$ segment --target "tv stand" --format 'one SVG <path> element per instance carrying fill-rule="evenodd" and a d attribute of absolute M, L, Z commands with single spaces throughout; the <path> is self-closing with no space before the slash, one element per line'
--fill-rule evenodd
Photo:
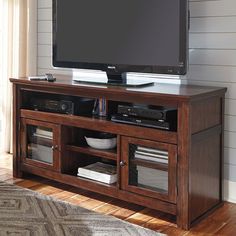
<path fill-rule="evenodd" d="M 14 112 L 13 119 L 14 136 L 13 165 L 13 176 L 19 178 L 25 173 L 30 173 L 80 188 L 89 190 L 130 202 L 138 204 L 174 215 L 178 226 L 187 230 L 195 223 L 206 216 L 222 204 L 222 179 L 224 127 L 224 99 L 226 88 L 206 87 L 187 85 L 160 84 L 142 88 L 123 88 L 74 84 L 71 77 L 57 75 L 57 81 L 50 83 L 43 81 L 31 81 L 26 78 L 10 79 L 13 84 L 13 105 Z M 42 98 L 51 100 L 62 99 L 66 105 L 65 99 L 73 101 L 74 105 L 78 105 L 76 101 L 80 98 L 103 98 L 107 100 L 109 114 L 115 112 L 114 106 L 123 103 L 171 107 L 177 109 L 177 131 L 169 131 L 126 124 L 115 123 L 107 119 L 80 114 L 63 114 L 63 108 L 59 113 L 55 110 L 50 112 L 36 109 L 35 102 L 32 98 Z M 117 167 L 117 183 L 107 184 L 77 176 L 78 167 L 83 167 L 96 162 L 109 163 Z M 100 150 L 89 147 L 84 139 L 88 131 L 109 133 L 117 137 L 117 147 L 110 150 Z M 159 153 L 163 156 L 164 162 L 148 159 L 143 159 L 142 152 Z"/>
<path fill-rule="evenodd" d="M 108 84 L 112 84 L 125 86 L 127 83 L 127 73 L 124 72 L 122 73 L 117 72 L 113 70 L 107 70 L 106 73 L 108 80 Z"/>
<path fill-rule="evenodd" d="M 99 85 L 117 86 L 120 87 L 142 87 L 151 86 L 155 84 L 153 82 L 149 82 L 137 80 L 131 79 L 133 80 L 128 80 L 127 75 L 125 72 L 123 73 L 116 72 L 112 70 L 108 70 L 106 73 L 108 79 L 106 80 L 108 81 L 102 81 L 96 80 L 98 81 L 88 80 L 76 80 L 74 81 L 82 84 Z"/>

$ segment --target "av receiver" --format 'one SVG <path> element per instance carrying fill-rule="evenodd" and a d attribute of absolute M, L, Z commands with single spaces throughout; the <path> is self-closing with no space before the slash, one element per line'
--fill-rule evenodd
<path fill-rule="evenodd" d="M 40 97 L 35 97 L 30 100 L 30 108 L 34 110 L 49 112 L 65 114 L 76 115 L 91 115 L 94 103 L 94 99 L 89 99 L 83 98 L 67 100 L 61 99 L 51 99 Z"/>

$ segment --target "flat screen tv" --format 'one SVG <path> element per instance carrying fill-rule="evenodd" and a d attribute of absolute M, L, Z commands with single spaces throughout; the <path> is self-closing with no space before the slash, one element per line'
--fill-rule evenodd
<path fill-rule="evenodd" d="M 106 71 L 109 83 L 126 83 L 126 72 L 156 73 L 181 75 L 186 73 L 187 68 L 188 42 L 188 0 L 53 0 L 53 67 L 92 69 Z"/>

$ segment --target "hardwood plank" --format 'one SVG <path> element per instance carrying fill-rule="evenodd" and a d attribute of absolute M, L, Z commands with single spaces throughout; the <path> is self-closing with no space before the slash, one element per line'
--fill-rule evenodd
<path fill-rule="evenodd" d="M 125 219 L 127 221 L 131 223 L 132 223 L 143 226 L 144 224 L 155 217 L 161 216 L 160 215 L 161 213 L 155 210 L 150 209 L 146 208 L 141 211 L 136 213 Z"/>
<path fill-rule="evenodd" d="M 73 197 L 74 195 L 75 197 L 75 194 L 71 192 L 67 191 L 60 191 L 62 192 L 57 192 L 50 195 L 52 197 L 59 200 L 66 200 Z"/>
<path fill-rule="evenodd" d="M 124 220 L 137 212 L 138 212 L 144 209 L 144 207 L 138 205 L 125 202 L 123 206 L 119 209 L 116 211 L 110 213 L 110 215 L 114 215 L 113 216 L 118 218 Z"/>
<path fill-rule="evenodd" d="M 169 227 L 165 229 L 160 231 L 162 233 L 169 236 L 185 236 L 188 231 L 185 231 L 181 229 L 176 226 L 169 225 L 171 226 L 167 226 Z M 211 235 L 206 235 L 209 236 Z"/>
<path fill-rule="evenodd" d="M 217 231 L 217 235 L 232 236 L 236 234 L 236 227 L 235 220 L 231 220 L 226 224 L 221 228 L 221 229 Z"/>
<path fill-rule="evenodd" d="M 62 200 L 104 214 L 111 215 L 126 221 L 143 226 L 143 227 L 158 231 L 169 236 L 210 236 L 219 235 L 230 236 L 235 235 L 236 229 L 236 204 L 228 203 L 224 203 L 223 207 L 219 208 L 205 219 L 195 226 L 189 231 L 185 231 L 178 228 L 175 223 L 175 218 L 171 215 L 163 213 L 134 204 L 132 204 L 98 194 L 75 188 L 59 183 L 34 176 L 27 177 L 27 179 L 23 179 L 13 178 L 12 173 L 12 166 L 11 156 L 7 155 L 0 155 L 0 174 L 0 181 L 4 181 L 8 183 L 14 183 L 21 187 L 30 189 L 53 197 L 56 199 Z"/>
<path fill-rule="evenodd" d="M 71 198 L 66 198 L 65 201 L 72 204 L 77 205 L 78 205 L 85 201 L 89 200 L 89 198 L 85 196 L 77 194 L 70 197 Z"/>
<path fill-rule="evenodd" d="M 122 208 L 122 205 L 124 205 L 124 202 L 120 200 L 116 199 L 112 200 L 110 202 L 106 203 L 105 204 L 94 209 L 96 212 L 104 214 L 111 214 L 113 212 L 117 211 Z"/>
<path fill-rule="evenodd" d="M 199 224 L 192 228 L 190 230 L 187 234 L 186 232 L 186 236 L 193 236 L 197 235 L 200 236 L 211 235 L 215 235 L 220 231 L 222 227 L 224 227 L 226 223 L 224 222 L 216 221 L 210 218 L 206 218 L 208 219 L 202 221 L 201 224 Z"/>
<path fill-rule="evenodd" d="M 41 186 L 40 189 L 38 186 L 34 186 L 37 188 L 36 191 L 42 194 L 47 195 L 51 195 L 55 193 L 62 192 L 63 190 L 50 186 L 44 185 L 45 186 Z M 33 190 L 34 188 L 35 187 L 31 188 Z"/>
<path fill-rule="evenodd" d="M 170 228 L 170 227 L 174 227 L 177 228 L 175 223 L 174 223 L 176 220 L 174 216 L 160 212 L 159 211 L 159 215 L 158 215 L 144 224 L 143 227 L 147 228 L 160 232 L 164 231 Z M 181 234 L 182 233 L 185 231 L 181 230 Z"/>
<path fill-rule="evenodd" d="M 41 184 L 36 181 L 30 180 L 25 180 L 23 181 L 18 183 L 17 185 L 21 187 L 31 189 L 36 186 L 39 185 L 40 187 Z"/>

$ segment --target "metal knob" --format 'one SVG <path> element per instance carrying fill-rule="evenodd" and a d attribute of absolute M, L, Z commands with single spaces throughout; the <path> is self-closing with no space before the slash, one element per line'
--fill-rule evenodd
<path fill-rule="evenodd" d="M 53 151 L 58 149 L 58 145 L 54 145 L 56 146 L 52 146 L 51 148 Z"/>
<path fill-rule="evenodd" d="M 120 166 L 123 167 L 127 164 L 126 163 L 125 161 L 120 161 Z"/>

